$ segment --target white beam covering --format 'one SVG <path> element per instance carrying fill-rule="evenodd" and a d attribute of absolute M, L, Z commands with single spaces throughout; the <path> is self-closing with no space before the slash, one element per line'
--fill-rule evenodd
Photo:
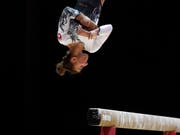
<path fill-rule="evenodd" d="M 90 108 L 90 110 L 96 110 L 97 113 L 98 111 L 97 115 L 99 118 L 99 122 L 96 126 L 112 127 L 113 126 L 119 128 L 136 129 L 145 130 L 164 131 L 173 131 L 180 132 L 180 119 L 178 118 L 169 117 L 154 115 L 145 114 L 129 112 L 112 110 L 97 108 Z M 93 116 L 93 118 L 97 118 L 95 117 Z M 90 115 L 89 117 L 91 117 Z"/>

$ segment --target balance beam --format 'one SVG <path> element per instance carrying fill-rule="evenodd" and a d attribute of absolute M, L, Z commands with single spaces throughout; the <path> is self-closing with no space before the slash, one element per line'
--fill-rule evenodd
<path fill-rule="evenodd" d="M 154 115 L 137 113 L 121 111 L 105 109 L 97 108 L 89 108 L 87 114 L 88 125 L 94 126 L 109 127 L 119 128 L 136 129 L 144 130 L 161 131 L 166 132 L 166 133 L 175 131 L 176 133 L 180 132 L 180 119 L 178 118 L 169 117 Z"/>

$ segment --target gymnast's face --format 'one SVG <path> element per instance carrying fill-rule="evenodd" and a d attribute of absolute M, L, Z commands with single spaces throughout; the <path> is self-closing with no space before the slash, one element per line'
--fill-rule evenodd
<path fill-rule="evenodd" d="M 82 69 L 88 65 L 88 58 L 89 58 L 88 54 L 84 53 L 80 53 L 78 56 L 74 56 L 71 58 L 71 62 L 73 65 L 73 70 L 78 71 L 76 72 L 81 72 Z"/>

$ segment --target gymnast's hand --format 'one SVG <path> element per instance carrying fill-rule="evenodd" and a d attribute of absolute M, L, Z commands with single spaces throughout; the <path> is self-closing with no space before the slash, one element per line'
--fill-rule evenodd
<path fill-rule="evenodd" d="M 93 39 L 97 38 L 97 35 L 99 35 L 99 28 L 97 28 L 91 31 L 89 31 L 89 34 L 88 39 Z"/>

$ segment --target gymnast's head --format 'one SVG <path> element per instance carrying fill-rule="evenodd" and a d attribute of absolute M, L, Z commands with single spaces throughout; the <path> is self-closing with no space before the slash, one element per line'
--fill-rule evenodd
<path fill-rule="evenodd" d="M 61 76 L 65 75 L 66 72 L 68 72 L 73 75 L 76 74 L 80 73 L 84 67 L 86 67 L 88 64 L 88 60 L 89 56 L 88 54 L 83 52 L 84 46 L 80 43 L 73 43 L 68 45 L 69 50 L 67 51 L 65 56 L 62 59 L 62 61 L 56 64 L 56 73 Z"/>

